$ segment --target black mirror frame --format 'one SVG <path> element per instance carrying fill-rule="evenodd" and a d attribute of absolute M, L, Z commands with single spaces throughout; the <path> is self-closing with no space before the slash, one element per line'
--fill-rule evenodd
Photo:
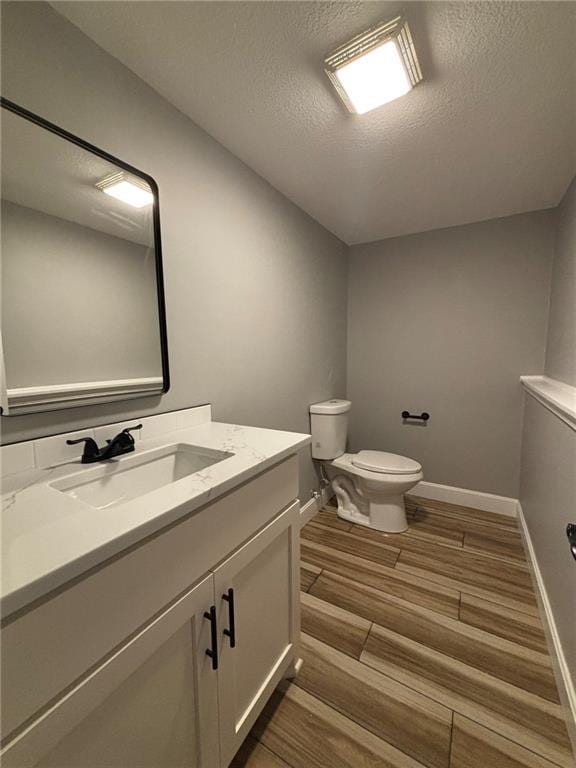
<path fill-rule="evenodd" d="M 157 292 L 161 356 L 163 385 L 159 395 L 169 392 L 170 383 L 165 296 L 160 225 L 159 198 L 159 189 L 155 180 L 149 175 L 47 120 L 5 98 L 0 95 L 0 107 L 8 110 L 67 140 L 136 176 L 146 181 L 154 193 L 153 216 L 153 223 L 155 258 L 155 265 Z M 81 407 L 82 403 L 78 403 L 75 407 Z M 147 392 L 143 397 L 150 396 Z"/>

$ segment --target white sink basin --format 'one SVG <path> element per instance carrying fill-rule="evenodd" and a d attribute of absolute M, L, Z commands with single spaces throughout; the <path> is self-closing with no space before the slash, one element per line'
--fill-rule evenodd
<path fill-rule="evenodd" d="M 114 459 L 95 467 L 51 483 L 51 487 L 80 500 L 97 509 L 105 509 L 120 505 L 201 471 L 210 466 L 234 455 L 232 453 L 184 444 L 172 444 L 155 450 Z"/>

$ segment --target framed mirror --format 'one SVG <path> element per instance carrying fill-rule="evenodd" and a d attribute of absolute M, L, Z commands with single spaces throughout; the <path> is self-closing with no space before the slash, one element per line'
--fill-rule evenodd
<path fill-rule="evenodd" d="M 1 272 L 2 276 L 1 335 L 1 404 L 3 416 L 59 409 L 163 393 L 169 389 L 169 374 L 161 249 L 158 186 L 148 175 L 7 100 L 1 99 L 2 168 L 1 173 Z"/>

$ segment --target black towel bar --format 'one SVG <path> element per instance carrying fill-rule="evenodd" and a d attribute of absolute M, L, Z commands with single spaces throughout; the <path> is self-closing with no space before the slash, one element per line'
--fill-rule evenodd
<path fill-rule="evenodd" d="M 422 412 L 420 415 L 414 414 L 409 413 L 409 411 L 403 411 L 401 415 L 403 419 L 411 419 L 420 420 L 425 422 L 429 420 L 430 414 L 426 412 Z"/>

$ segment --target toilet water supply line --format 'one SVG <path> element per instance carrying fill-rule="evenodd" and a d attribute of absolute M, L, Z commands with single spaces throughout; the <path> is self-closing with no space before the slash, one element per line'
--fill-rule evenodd
<path fill-rule="evenodd" d="M 321 490 L 323 490 L 329 486 L 330 486 L 330 481 L 326 474 L 325 465 L 320 461 L 320 476 Z"/>

